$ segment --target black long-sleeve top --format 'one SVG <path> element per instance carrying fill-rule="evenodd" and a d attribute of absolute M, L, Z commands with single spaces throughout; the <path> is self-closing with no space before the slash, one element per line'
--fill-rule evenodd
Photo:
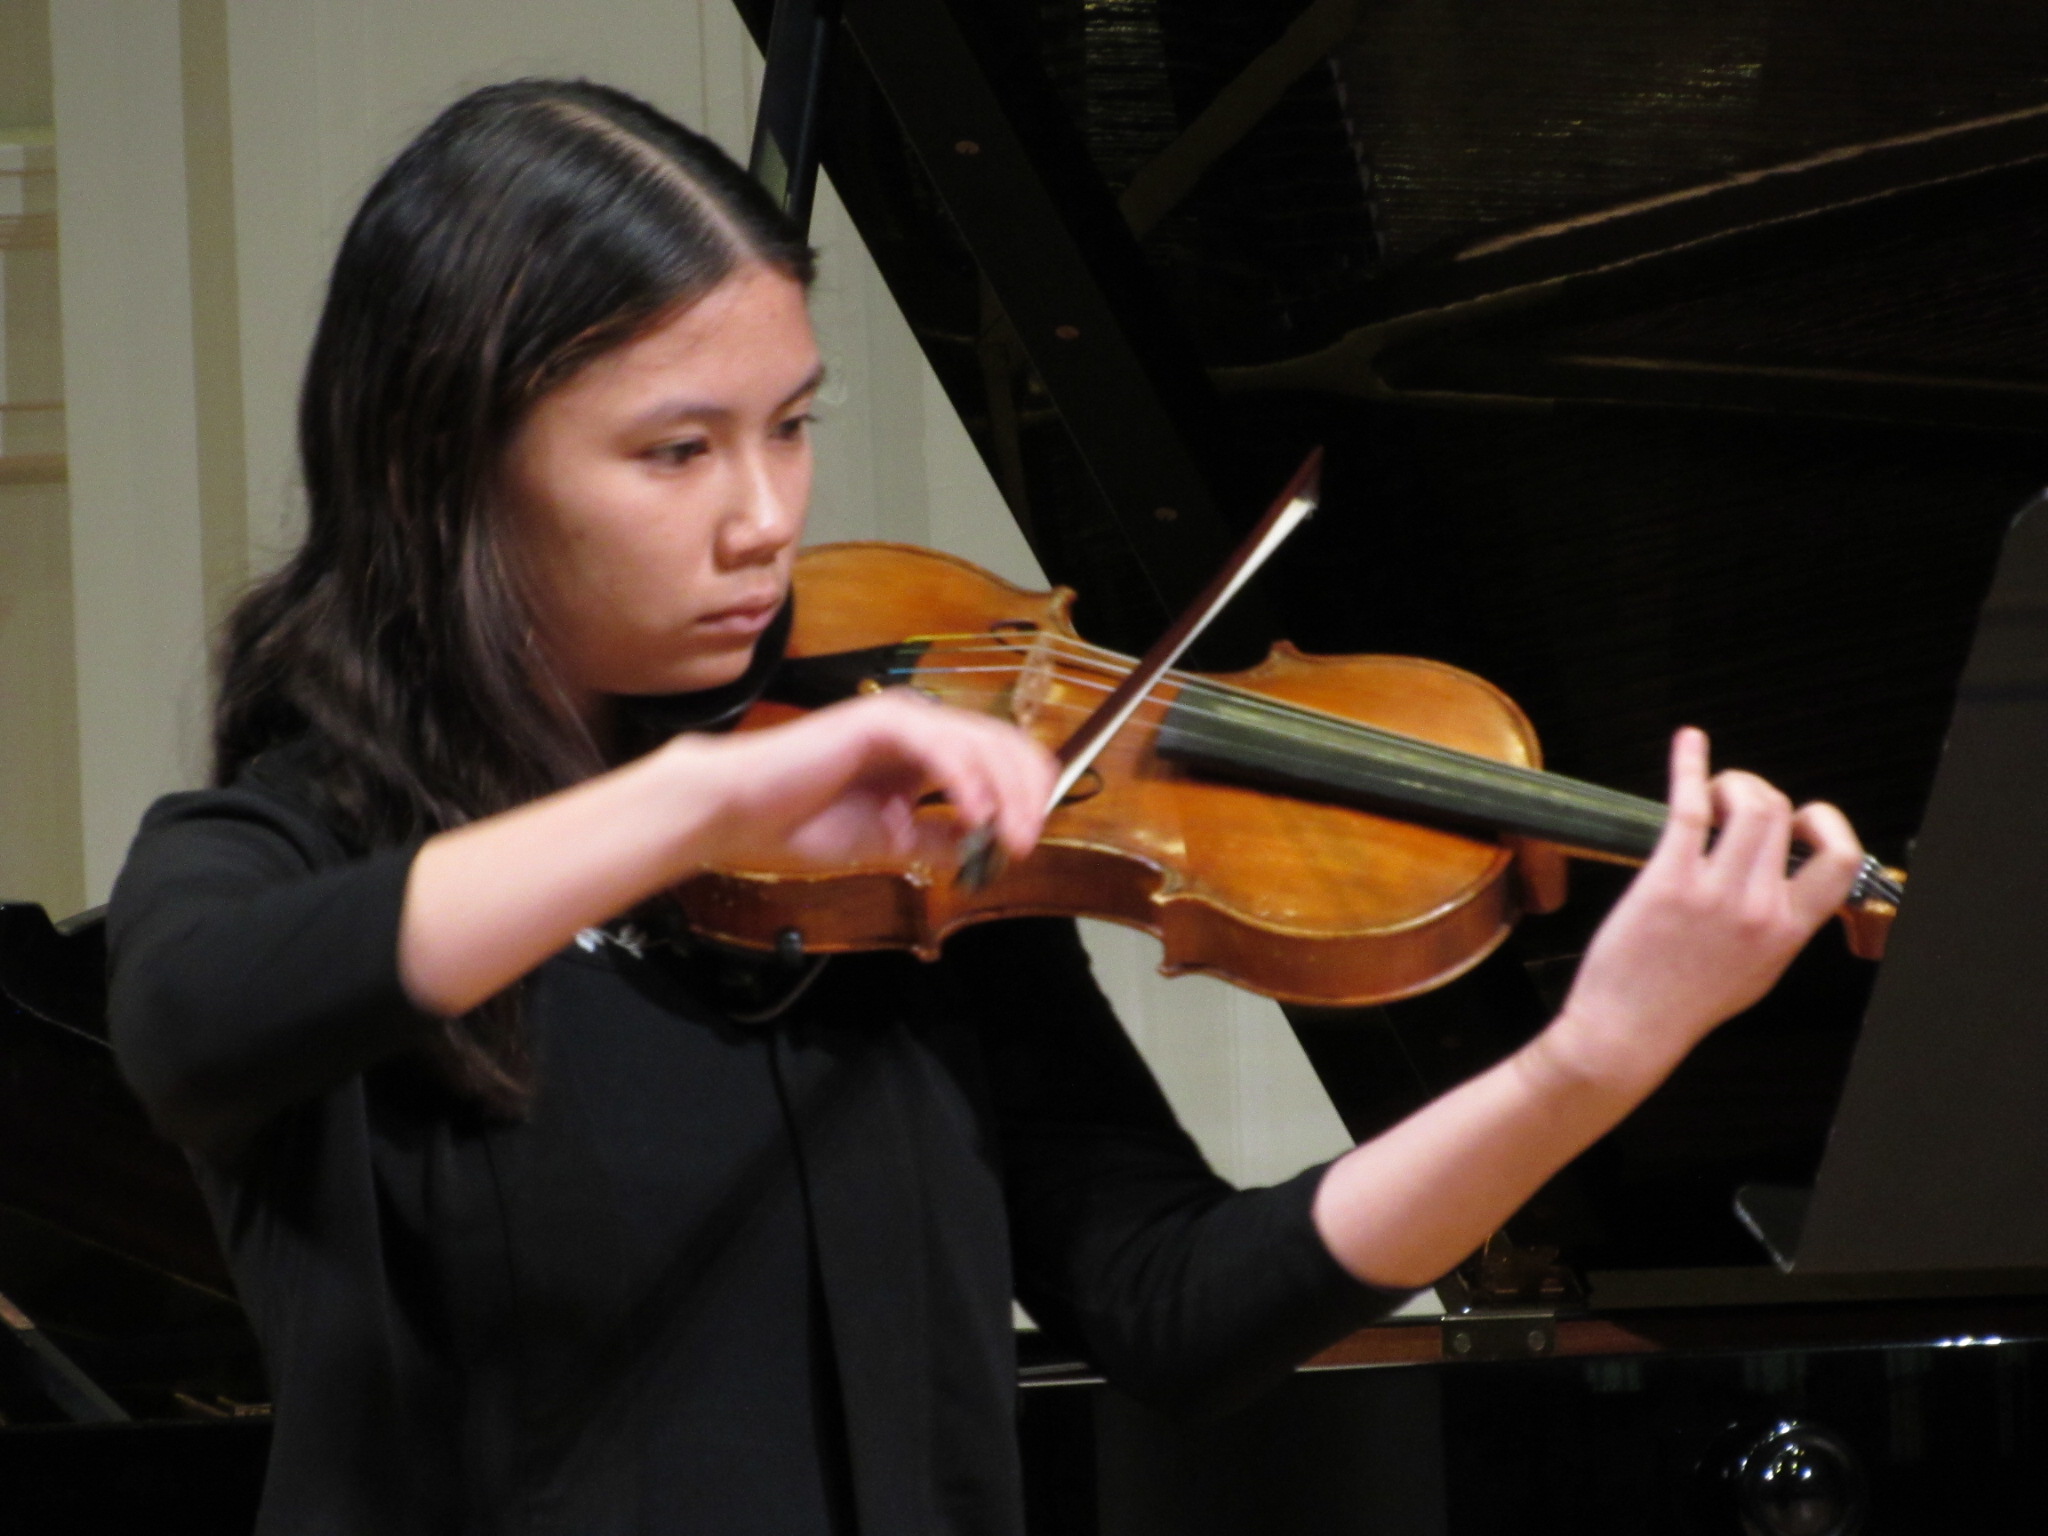
<path fill-rule="evenodd" d="M 896 955 L 842 957 L 772 1026 L 736 1024 L 671 967 L 609 943 L 568 949 L 534 973 L 524 1003 L 541 1085 L 528 1119 L 495 1125 L 455 1103 L 421 1061 L 434 1024 L 406 1002 L 395 949 L 411 847 L 352 858 L 324 826 L 288 765 L 268 758 L 231 789 L 170 796 L 150 811 L 111 900 L 112 1028 L 122 1066 L 162 1128 L 189 1146 L 269 1364 L 277 1416 L 260 1532 L 365 1536 L 478 1532 L 950 1535 L 1020 1532 L 1010 1297 L 1137 1395 L 1183 1407 L 1245 1398 L 1390 1302 L 1337 1267 L 1308 1219 L 1317 1169 L 1272 1189 L 1233 1192 L 1204 1165 L 1094 986 L 1071 924 L 1013 921 L 959 934 L 935 965 Z"/>

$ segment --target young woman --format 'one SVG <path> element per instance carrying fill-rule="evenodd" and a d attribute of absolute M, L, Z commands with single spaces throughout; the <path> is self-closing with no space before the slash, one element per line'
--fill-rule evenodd
<path fill-rule="evenodd" d="M 663 890 L 698 868 L 771 854 L 829 862 L 912 838 L 912 805 L 932 790 L 1025 857 L 1051 775 L 1044 751 L 1008 726 L 901 695 L 867 697 L 758 734 L 690 730 L 650 746 L 646 712 L 715 724 L 772 669 L 812 472 L 806 414 L 821 374 L 804 302 L 810 254 L 716 148 L 628 97 L 583 83 L 525 82 L 480 91 L 445 112 L 379 179 L 344 239 L 303 389 L 307 543 L 232 619 L 217 713 L 217 787 L 160 801 L 146 819 L 112 901 L 113 1027 L 124 1068 L 163 1128 L 192 1149 L 272 1373 L 277 1409 L 264 1532 L 1016 1533 L 1010 1296 L 1136 1393 L 1179 1404 L 1234 1402 L 1458 1261 L 1551 1173 L 1635 1106 L 1711 1026 L 1755 1000 L 1845 894 L 1859 851 L 1841 816 L 1734 773 L 1709 780 L 1697 732 L 1674 742 L 1669 832 L 1590 949 L 1563 1013 L 1523 1050 L 1365 1146 L 1276 1188 L 1233 1192 L 1204 1166 L 1096 992 L 1070 924 L 1019 921 L 966 931 L 930 966 L 896 954 L 841 958 L 779 1016 L 757 1006 L 748 964 L 641 933 Z M 1788 877 L 1794 835 L 1814 853 Z"/>

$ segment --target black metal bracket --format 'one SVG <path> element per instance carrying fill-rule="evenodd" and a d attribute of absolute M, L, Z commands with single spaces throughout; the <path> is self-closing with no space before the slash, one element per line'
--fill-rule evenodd
<path fill-rule="evenodd" d="M 1546 1358 L 1556 1355 L 1558 1347 L 1556 1315 L 1545 1311 L 1449 1316 L 1441 1326 L 1443 1359 L 1470 1362 Z"/>

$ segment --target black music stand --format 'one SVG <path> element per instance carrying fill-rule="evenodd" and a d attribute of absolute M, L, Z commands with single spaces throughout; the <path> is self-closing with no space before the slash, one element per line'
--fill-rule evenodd
<path fill-rule="evenodd" d="M 1892 934 L 1813 1191 L 1749 1187 L 1737 1197 L 1737 1212 L 1785 1270 L 1820 1275 L 2048 1271 L 2048 494 L 2024 507 L 2009 531 L 1962 678 L 1948 736 L 1913 857 L 1909 892 Z"/>

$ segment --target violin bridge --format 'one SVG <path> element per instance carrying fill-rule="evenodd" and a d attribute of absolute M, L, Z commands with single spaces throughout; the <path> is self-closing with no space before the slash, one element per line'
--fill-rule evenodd
<path fill-rule="evenodd" d="M 1050 706 L 1056 678 L 1056 655 L 1049 636 L 1043 631 L 1033 631 L 1029 646 L 1024 648 L 1016 677 L 1009 687 L 1004 702 L 1009 718 L 1022 729 L 1030 731 Z"/>

